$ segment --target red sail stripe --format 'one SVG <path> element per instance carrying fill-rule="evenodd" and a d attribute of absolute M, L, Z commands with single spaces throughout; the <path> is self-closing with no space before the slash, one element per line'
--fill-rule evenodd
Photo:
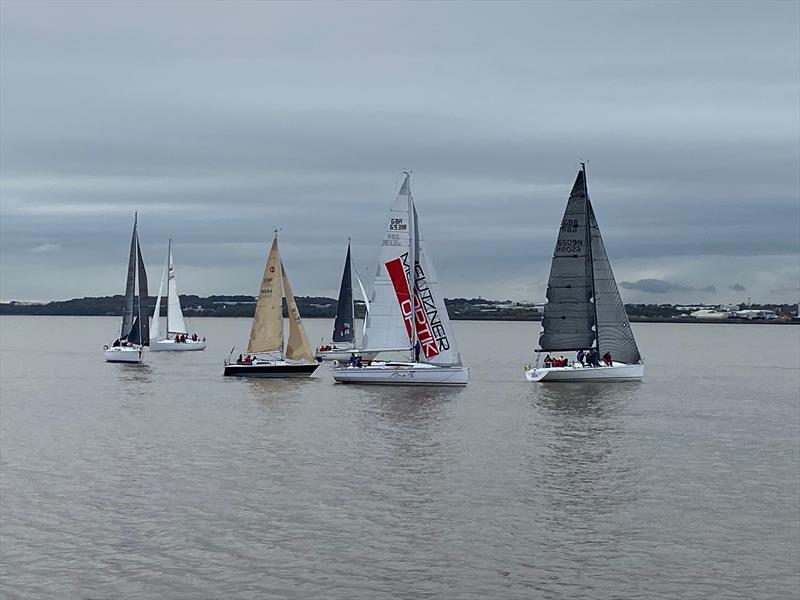
<path fill-rule="evenodd" d="M 408 282 L 403 264 L 400 257 L 384 263 L 392 282 L 404 321 L 409 339 L 412 337 L 411 333 L 412 309 Z M 415 289 L 416 314 L 414 319 L 417 337 L 424 355 L 429 359 L 439 354 L 439 350 L 435 338 L 431 329 L 418 291 Z"/>

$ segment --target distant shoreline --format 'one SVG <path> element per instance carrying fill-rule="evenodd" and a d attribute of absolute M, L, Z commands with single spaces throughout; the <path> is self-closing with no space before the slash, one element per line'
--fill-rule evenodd
<path fill-rule="evenodd" d="M 756 320 L 731 318 L 715 320 L 711 319 L 702 320 L 689 317 L 685 318 L 653 318 L 629 317 L 631 323 L 685 324 L 714 325 L 800 325 L 800 319 L 786 320 Z M 477 317 L 473 315 L 468 317 L 451 316 L 450 321 L 479 322 L 541 322 L 541 317 L 535 318 L 531 317 L 517 318 L 510 316 Z M 98 317 L 119 318 L 120 315 L 112 314 L 51 314 L 30 312 L 26 313 L 18 313 L 0 312 L 0 317 L 17 316 L 48 317 L 86 317 L 91 318 Z M 214 318 L 251 319 L 250 315 L 206 315 L 189 313 L 184 316 L 188 318 L 196 319 Z M 320 316 L 303 316 L 302 318 L 308 320 L 331 320 L 336 317 Z M 360 316 L 356 319 L 363 320 Z"/>

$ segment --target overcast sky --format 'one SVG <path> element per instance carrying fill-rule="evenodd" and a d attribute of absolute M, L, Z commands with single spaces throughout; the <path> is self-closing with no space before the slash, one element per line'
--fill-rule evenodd
<path fill-rule="evenodd" d="M 0 298 L 42 300 L 122 293 L 133 212 L 139 210 L 140 235 L 154 293 L 171 235 L 181 293 L 256 293 L 274 226 L 280 227 L 283 256 L 297 295 L 336 295 L 348 235 L 360 272 L 372 275 L 387 213 L 404 169 L 413 169 L 412 186 L 422 226 L 447 295 L 542 301 L 557 231 L 579 160 L 589 160 L 589 192 L 626 302 L 800 301 L 800 2 L 727 2 L 301 3 L 0 2 Z"/>

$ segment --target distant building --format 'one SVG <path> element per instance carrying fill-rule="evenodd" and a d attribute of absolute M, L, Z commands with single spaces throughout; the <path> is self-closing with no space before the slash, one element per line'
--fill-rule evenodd
<path fill-rule="evenodd" d="M 729 318 L 732 314 L 729 312 L 725 312 L 714 309 L 702 309 L 690 313 L 690 316 L 702 320 L 720 320 Z"/>
<path fill-rule="evenodd" d="M 750 309 L 746 310 L 740 310 L 735 312 L 735 316 L 739 318 L 745 318 L 751 320 L 772 320 L 777 318 L 775 311 L 769 310 L 763 310 Z"/>

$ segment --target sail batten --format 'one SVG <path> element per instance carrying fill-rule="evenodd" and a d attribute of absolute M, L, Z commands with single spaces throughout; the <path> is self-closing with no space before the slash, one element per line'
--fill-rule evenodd
<path fill-rule="evenodd" d="M 283 344 L 283 334 L 281 272 L 281 263 L 276 237 L 273 241 L 263 275 L 258 298 L 251 328 L 250 337 L 247 349 L 247 353 L 258 353 L 281 352 Z"/>

